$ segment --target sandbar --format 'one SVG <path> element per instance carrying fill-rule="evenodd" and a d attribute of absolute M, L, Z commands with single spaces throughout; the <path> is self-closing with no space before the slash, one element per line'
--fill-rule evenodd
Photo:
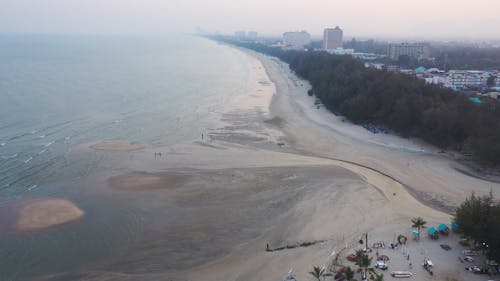
<path fill-rule="evenodd" d="M 16 229 L 23 231 L 35 230 L 42 229 L 74 221 L 84 216 L 84 211 L 82 210 L 72 202 L 65 199 L 52 198 L 50 199 L 40 199 L 29 202 L 20 210 L 16 225 Z"/>
<path fill-rule="evenodd" d="M 89 147 L 96 150 L 117 151 L 131 151 L 140 150 L 144 148 L 144 147 L 137 145 L 131 144 L 126 142 L 112 141 L 114 142 L 108 141 L 105 141 L 94 144 Z"/>

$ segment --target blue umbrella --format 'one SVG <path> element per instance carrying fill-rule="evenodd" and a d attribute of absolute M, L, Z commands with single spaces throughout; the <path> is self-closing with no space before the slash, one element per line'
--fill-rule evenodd
<path fill-rule="evenodd" d="M 432 227 L 428 229 L 428 234 L 431 235 L 435 234 L 437 231 L 434 227 Z"/>
<path fill-rule="evenodd" d="M 452 230 L 453 229 L 456 229 L 458 227 L 458 223 L 454 221 L 453 221 L 451 225 Z"/>
<path fill-rule="evenodd" d="M 415 231 L 412 231 L 412 235 L 415 237 L 419 237 L 419 232 L 417 230 L 413 230 Z"/>
<path fill-rule="evenodd" d="M 442 224 L 438 226 L 438 230 L 441 231 L 447 230 L 448 228 L 446 224 Z"/>

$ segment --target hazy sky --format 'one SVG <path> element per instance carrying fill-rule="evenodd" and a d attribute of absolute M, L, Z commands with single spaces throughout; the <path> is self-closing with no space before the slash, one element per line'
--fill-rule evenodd
<path fill-rule="evenodd" d="M 404 0 L 330 0 L 0 0 L 0 32 L 31 33 L 165 33 L 174 31 L 193 32 L 197 26 L 209 31 L 219 31 L 223 33 L 231 33 L 237 30 L 255 30 L 262 34 L 278 35 L 286 31 L 304 29 L 315 35 L 320 35 L 325 27 L 342 26 L 345 36 L 384 37 L 420 37 L 431 38 L 435 37 L 488 38 L 500 39 L 500 0 L 420 0 L 416 1 Z"/>

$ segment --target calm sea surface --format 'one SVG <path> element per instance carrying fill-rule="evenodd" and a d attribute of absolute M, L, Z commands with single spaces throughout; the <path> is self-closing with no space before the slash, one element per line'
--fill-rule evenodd
<path fill-rule="evenodd" d="M 0 36 L 0 280 L 23 280 L 31 276 L 76 269 L 116 255 L 124 244 L 133 239 L 141 227 L 141 210 L 136 210 L 82 193 L 79 185 L 96 173 L 108 169 L 115 169 L 120 166 L 100 152 L 74 153 L 79 147 L 104 140 L 121 140 L 151 148 L 167 146 L 199 137 L 205 121 L 218 106 L 232 96 L 245 93 L 251 68 L 239 52 L 205 39 L 188 36 L 177 36 L 161 38 L 132 37 L 10 36 Z M 10 228 L 14 215 L 11 211 L 14 205 L 29 199 L 54 196 L 72 199 L 87 212 L 86 218 L 81 222 L 32 233 L 13 233 Z"/>

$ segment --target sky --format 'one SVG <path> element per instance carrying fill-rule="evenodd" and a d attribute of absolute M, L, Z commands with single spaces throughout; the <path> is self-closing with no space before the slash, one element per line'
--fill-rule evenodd
<path fill-rule="evenodd" d="M 153 0 L 0 0 L 0 33 L 87 34 L 157 34 L 176 32 L 194 32 L 197 26 L 209 32 L 232 33 L 237 30 L 253 30 L 266 35 L 280 35 L 285 31 L 306 30 L 314 36 L 320 36 L 324 28 L 339 26 L 343 29 L 345 37 L 427 38 L 431 39 L 446 38 L 469 38 L 500 39 L 500 0 L 342 0 Z"/>

